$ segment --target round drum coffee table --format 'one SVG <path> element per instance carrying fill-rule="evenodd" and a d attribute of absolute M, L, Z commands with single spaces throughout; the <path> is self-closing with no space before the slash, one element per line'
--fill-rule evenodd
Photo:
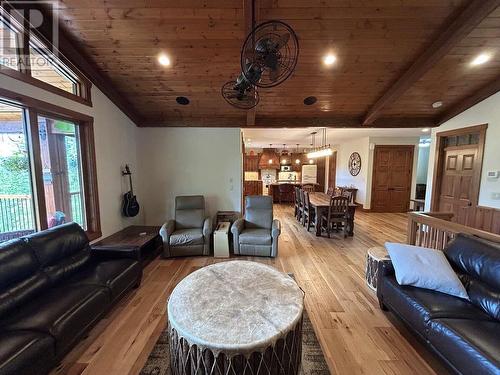
<path fill-rule="evenodd" d="M 302 347 L 302 335 L 303 293 L 293 279 L 271 267 L 256 262 L 244 261 L 229 261 L 205 267 L 190 274 L 176 286 L 168 301 L 168 319 L 170 336 L 171 362 L 172 373 L 176 375 L 249 374 L 297 374 L 300 366 Z"/>

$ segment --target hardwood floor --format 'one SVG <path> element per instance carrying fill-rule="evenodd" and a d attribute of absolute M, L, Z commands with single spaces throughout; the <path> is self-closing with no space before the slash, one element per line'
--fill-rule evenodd
<path fill-rule="evenodd" d="M 332 374 L 447 374 L 446 370 L 410 335 L 392 315 L 381 311 L 375 295 L 365 284 L 364 273 L 366 251 L 369 247 L 382 244 L 386 241 L 406 241 L 406 214 L 381 214 L 357 212 L 355 234 L 353 238 L 344 239 L 341 235 L 328 238 L 315 236 L 312 230 L 308 233 L 294 218 L 291 207 L 275 205 L 275 214 L 282 222 L 282 231 L 280 239 L 279 255 L 276 259 L 260 258 L 247 258 L 272 265 L 286 272 L 293 272 L 298 282 L 306 294 L 305 303 Z M 141 287 L 131 293 L 92 330 L 87 338 L 78 345 L 51 374 L 119 375 L 138 374 L 166 322 L 165 310 L 167 297 L 177 282 L 196 269 L 218 261 L 212 257 L 191 257 L 168 260 L 155 259 L 146 268 Z"/>

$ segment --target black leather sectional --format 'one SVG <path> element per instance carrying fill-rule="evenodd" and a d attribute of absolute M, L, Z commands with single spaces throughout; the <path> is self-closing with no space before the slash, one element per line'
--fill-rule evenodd
<path fill-rule="evenodd" d="M 111 256 L 104 251 L 93 251 L 83 230 L 77 224 L 71 223 L 25 237 L 0 244 L 0 375 L 37 375 L 46 374 L 106 313 L 126 292 L 140 284 L 142 273 L 142 267 L 136 259 L 121 259 Z"/>
<path fill-rule="evenodd" d="M 446 256 L 462 281 L 469 295 L 470 302 L 462 299 L 429 290 L 406 286 L 400 286 L 395 279 L 394 270 L 390 262 L 384 262 L 379 265 L 379 274 L 377 290 L 378 299 L 382 308 L 391 310 L 408 325 L 408 327 L 426 343 L 428 347 L 442 358 L 452 371 L 458 374 L 500 374 L 500 245 L 470 236 L 461 234 L 448 244 L 445 250 Z"/>

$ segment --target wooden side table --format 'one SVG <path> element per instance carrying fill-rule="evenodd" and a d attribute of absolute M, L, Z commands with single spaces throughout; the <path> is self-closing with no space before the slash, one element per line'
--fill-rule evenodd
<path fill-rule="evenodd" d="M 229 258 L 229 232 L 231 224 L 230 222 L 219 222 L 216 229 L 214 232 L 214 257 L 221 258 Z"/>
<path fill-rule="evenodd" d="M 114 252 L 142 261 L 155 258 L 160 252 L 163 245 L 161 237 L 159 234 L 160 227 L 154 226 L 134 226 L 136 225 L 127 227 L 122 230 L 111 235 L 91 245 L 93 251 L 106 250 L 106 253 Z"/>
<path fill-rule="evenodd" d="M 367 251 L 366 268 L 365 277 L 367 284 L 372 290 L 376 291 L 377 287 L 378 275 L 378 264 L 382 261 L 391 260 L 387 251 L 384 247 L 372 247 Z"/>

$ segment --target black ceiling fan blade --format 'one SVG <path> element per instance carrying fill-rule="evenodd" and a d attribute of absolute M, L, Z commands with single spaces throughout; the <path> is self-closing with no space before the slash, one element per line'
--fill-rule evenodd
<path fill-rule="evenodd" d="M 276 49 L 278 50 L 284 47 L 288 42 L 290 38 L 290 33 L 287 33 L 280 36 L 277 42 Z"/>
<path fill-rule="evenodd" d="M 269 78 L 272 82 L 276 82 L 278 80 L 281 73 L 279 66 L 275 67 L 277 68 L 271 69 L 269 71 Z"/>

